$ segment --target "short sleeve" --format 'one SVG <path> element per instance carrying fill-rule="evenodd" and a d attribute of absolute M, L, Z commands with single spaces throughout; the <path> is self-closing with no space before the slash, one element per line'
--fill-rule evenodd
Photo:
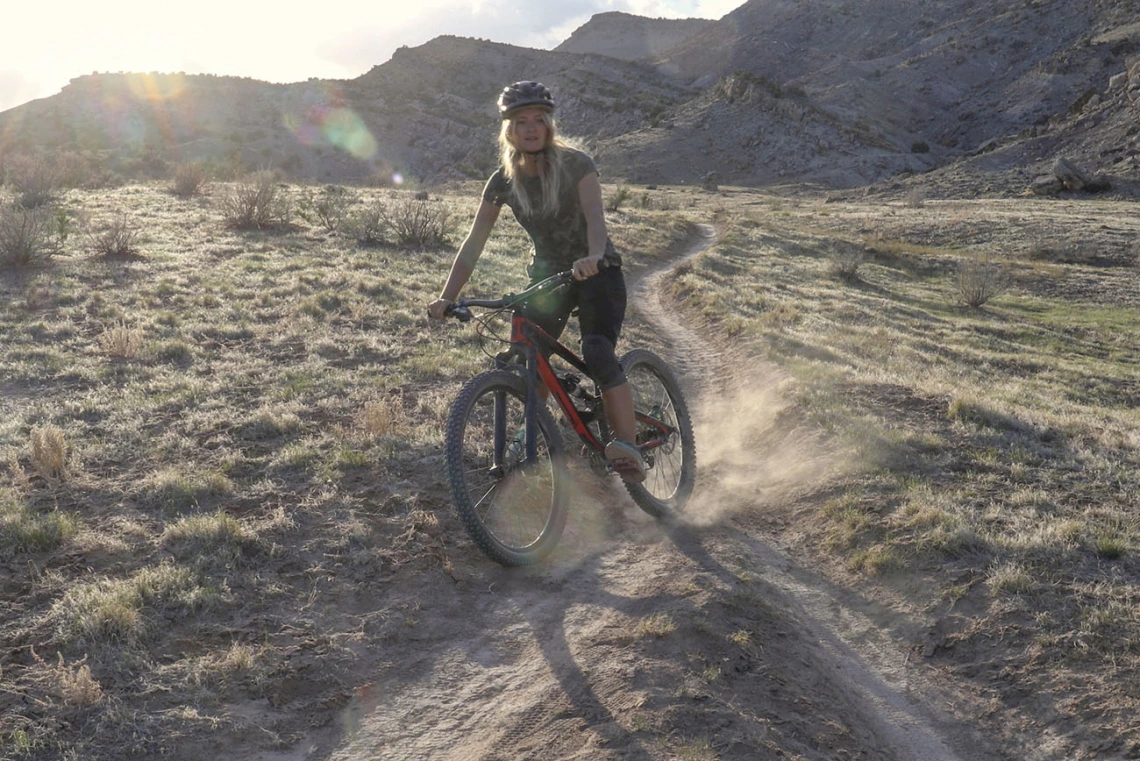
<path fill-rule="evenodd" d="M 581 179 L 592 173 L 597 173 L 597 169 L 594 161 L 588 154 L 580 151 L 576 151 L 572 154 L 573 158 L 570 168 L 572 182 L 575 187 L 581 180 Z"/>
<path fill-rule="evenodd" d="M 510 194 L 509 184 L 500 168 L 493 173 L 486 183 L 483 193 L 483 200 L 500 207 L 506 202 Z"/>

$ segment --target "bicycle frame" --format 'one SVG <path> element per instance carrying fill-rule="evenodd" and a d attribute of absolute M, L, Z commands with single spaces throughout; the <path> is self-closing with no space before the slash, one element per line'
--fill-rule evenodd
<path fill-rule="evenodd" d="M 584 360 L 532 321 L 516 311 L 512 317 L 510 338 L 511 348 L 496 357 L 496 367 L 501 369 L 511 367 L 513 357 L 521 357 L 526 391 L 524 406 L 526 462 L 533 463 L 537 456 L 536 408 L 539 403 L 538 383 L 544 384 L 556 400 L 566 418 L 585 445 L 598 454 L 604 453 L 605 445 L 591 430 L 560 381 L 549 360 L 550 355 L 557 355 L 587 378 L 592 378 Z M 449 313 L 465 322 L 472 318 L 469 310 L 471 306 L 499 309 L 516 305 L 531 295 L 559 287 L 571 281 L 570 272 L 564 272 L 546 279 L 521 294 L 508 296 L 498 300 L 464 300 L 449 308 Z M 654 429 L 658 435 L 635 443 L 644 453 L 665 445 L 676 430 L 659 419 L 637 410 L 635 420 Z M 493 441 L 493 464 L 496 469 L 502 469 L 507 436 L 504 399 L 496 402 Z M 599 424 L 606 425 L 604 418 Z"/>
<path fill-rule="evenodd" d="M 499 366 L 507 366 L 510 356 L 519 355 L 523 357 L 527 389 L 524 411 L 526 423 L 526 459 L 531 463 L 536 455 L 535 409 L 538 403 L 538 383 L 545 385 L 578 435 L 587 445 L 600 452 L 604 450 L 604 444 L 596 437 L 562 385 L 548 358 L 548 354 L 555 354 L 586 376 L 591 377 L 584 361 L 568 348 L 525 317 L 516 313 L 512 318 L 511 331 L 511 350 L 497 359 Z M 500 453 L 499 441 L 500 421 L 496 421 L 495 452 Z M 505 445 L 505 430 L 503 436 Z"/>
<path fill-rule="evenodd" d="M 509 366 L 509 357 L 523 356 L 527 391 L 524 409 L 526 423 L 525 452 L 527 462 L 533 462 L 537 454 L 536 407 L 539 403 L 538 382 L 544 384 L 558 404 L 568 421 L 583 443 L 599 454 L 604 452 L 605 445 L 593 432 L 563 386 L 549 359 L 549 355 L 556 355 L 587 377 L 592 377 L 583 359 L 524 316 L 516 313 L 512 318 L 511 331 L 511 349 L 496 359 L 499 367 Z M 664 445 L 674 430 L 659 419 L 642 412 L 635 412 L 637 421 L 655 428 L 659 435 L 637 445 L 645 452 Z M 494 448 L 496 459 L 501 465 L 501 455 L 506 443 L 505 420 L 496 419 Z"/>

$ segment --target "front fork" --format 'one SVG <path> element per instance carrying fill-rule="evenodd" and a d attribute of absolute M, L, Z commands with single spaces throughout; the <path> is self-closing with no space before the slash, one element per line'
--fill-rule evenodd
<path fill-rule="evenodd" d="M 496 366 L 501 369 L 516 369 L 521 363 L 526 390 L 524 405 L 525 434 L 524 439 L 525 463 L 532 464 L 537 460 L 537 440 L 538 436 L 537 407 L 539 403 L 537 368 L 537 351 L 534 346 L 516 344 L 508 351 L 496 356 Z M 505 463 L 504 458 L 509 439 L 515 434 L 507 430 L 507 415 L 508 395 L 504 392 L 498 392 L 495 400 L 493 446 L 493 463 L 497 471 L 503 471 Z"/>

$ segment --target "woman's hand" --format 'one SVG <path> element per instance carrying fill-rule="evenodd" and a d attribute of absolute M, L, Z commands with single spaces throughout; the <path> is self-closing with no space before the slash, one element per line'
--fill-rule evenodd
<path fill-rule="evenodd" d="M 447 308 L 454 303 L 450 299 L 439 298 L 429 304 L 427 308 L 429 318 L 437 320 L 441 320 L 445 318 Z"/>
<path fill-rule="evenodd" d="M 579 281 L 587 279 L 597 274 L 600 268 L 600 265 L 604 257 L 604 253 L 596 255 L 584 257 L 575 261 L 572 266 L 572 273 L 574 278 Z"/>

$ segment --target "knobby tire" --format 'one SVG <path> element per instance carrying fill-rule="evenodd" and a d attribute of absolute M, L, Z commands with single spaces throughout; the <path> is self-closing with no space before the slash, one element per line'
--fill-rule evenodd
<path fill-rule="evenodd" d="M 625 487 L 636 504 L 647 513 L 657 518 L 676 517 L 682 512 L 695 486 L 696 474 L 696 448 L 689 409 L 673 372 L 659 356 L 645 349 L 634 349 L 622 356 L 621 363 L 632 389 L 637 413 L 658 417 L 677 430 L 668 445 L 645 453 L 653 462 L 643 483 L 625 482 Z M 654 435 L 643 421 L 637 423 L 639 444 Z"/>
<path fill-rule="evenodd" d="M 502 565 L 516 566 L 536 563 L 552 551 L 560 539 L 567 517 L 568 484 L 562 440 L 553 417 L 541 401 L 536 408 L 536 420 L 539 433 L 536 463 L 526 463 L 525 458 L 511 457 L 504 465 L 505 474 L 493 472 L 494 409 L 497 404 L 505 404 L 505 435 L 508 440 L 525 422 L 526 383 L 517 373 L 505 370 L 492 370 L 472 378 L 461 390 L 450 410 L 445 439 L 445 455 L 448 478 L 456 511 L 470 537 L 486 555 Z"/>

